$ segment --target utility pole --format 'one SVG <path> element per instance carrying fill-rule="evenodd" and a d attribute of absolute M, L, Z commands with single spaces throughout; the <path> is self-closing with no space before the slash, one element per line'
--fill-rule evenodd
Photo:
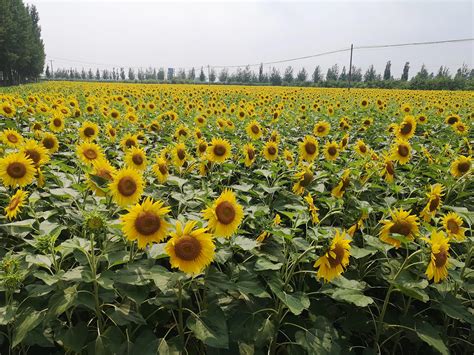
<path fill-rule="evenodd" d="M 349 68 L 348 85 L 349 90 L 351 87 L 352 71 L 352 64 L 353 48 L 353 44 L 351 44 L 350 55 L 350 64 Z"/>
<path fill-rule="evenodd" d="M 50 60 L 51 68 L 51 76 L 54 80 L 54 73 L 53 64 L 53 60 Z"/>

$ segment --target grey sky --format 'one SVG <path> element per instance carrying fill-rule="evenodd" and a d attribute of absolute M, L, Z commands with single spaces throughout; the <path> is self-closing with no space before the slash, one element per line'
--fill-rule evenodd
<path fill-rule="evenodd" d="M 339 1 L 273 2 L 267 1 L 221 2 L 176 1 L 172 2 L 152 1 L 64 1 L 24 0 L 38 7 L 48 61 L 53 58 L 55 67 L 98 68 L 117 66 L 130 67 L 199 67 L 203 65 L 235 65 L 264 62 L 308 55 L 359 45 L 386 44 L 474 37 L 473 1 Z M 378 72 L 382 71 L 387 60 L 392 60 L 392 75 L 400 76 L 405 61 L 411 62 L 411 75 L 425 63 L 430 71 L 436 72 L 440 65 L 447 65 L 452 73 L 464 63 L 474 66 L 474 42 L 452 44 L 354 51 L 354 65 L 367 69 L 367 65 L 374 64 Z M 349 58 L 348 52 L 332 55 L 290 63 L 297 70 L 303 66 L 311 72 L 318 63 L 325 70 L 334 63 L 348 66 Z M 104 64 L 98 65 L 76 62 L 71 60 Z M 282 69 L 289 64 L 282 64 L 278 67 Z"/>

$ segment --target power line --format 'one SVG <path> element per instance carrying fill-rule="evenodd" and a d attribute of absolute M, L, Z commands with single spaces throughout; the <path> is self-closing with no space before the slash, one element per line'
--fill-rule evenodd
<path fill-rule="evenodd" d="M 214 69 L 235 68 L 250 67 L 254 67 L 262 65 L 271 65 L 284 63 L 307 59 L 319 57 L 339 53 L 351 51 L 351 48 L 345 48 L 336 50 L 323 52 L 311 55 L 273 61 L 249 64 L 233 65 L 202 65 L 191 67 L 178 67 L 183 70 L 203 67 L 207 66 Z M 430 45 L 436 44 L 457 43 L 474 41 L 474 38 L 466 38 L 462 39 L 456 39 L 436 41 L 415 42 L 376 45 L 354 46 L 353 50 L 375 49 L 411 46 Z M 99 66 L 140 69 L 145 67 L 142 66 L 131 66 L 105 63 L 101 63 L 55 57 L 49 57 L 55 60 L 68 62 L 85 64 Z M 153 67 L 152 65 L 147 67 Z"/>

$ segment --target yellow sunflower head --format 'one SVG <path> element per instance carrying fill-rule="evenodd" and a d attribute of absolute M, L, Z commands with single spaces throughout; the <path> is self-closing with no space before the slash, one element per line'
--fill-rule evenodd
<path fill-rule="evenodd" d="M 256 120 L 252 120 L 246 127 L 246 131 L 249 137 L 254 140 L 259 139 L 262 135 L 263 133 L 261 125 Z"/>
<path fill-rule="evenodd" d="M 215 252 L 215 245 L 211 234 L 204 228 L 195 229 L 197 221 L 188 221 L 183 228 L 179 220 L 176 224 L 175 232 L 171 233 L 171 237 L 165 247 L 165 252 L 170 256 L 170 263 L 173 268 L 177 268 L 183 272 L 194 275 L 200 273 L 213 261 Z"/>
<path fill-rule="evenodd" d="M 364 141 L 360 139 L 358 139 L 356 143 L 356 145 L 355 149 L 358 154 L 362 156 L 366 156 L 368 155 L 370 151 L 368 147 Z"/>
<path fill-rule="evenodd" d="M 11 197 L 9 203 L 5 208 L 5 214 L 8 219 L 14 219 L 20 211 L 21 207 L 24 205 L 28 195 L 28 192 L 25 191 L 21 189 L 18 189 L 15 194 Z"/>
<path fill-rule="evenodd" d="M 323 137 L 329 134 L 330 130 L 330 124 L 326 121 L 321 121 L 317 123 L 316 123 L 313 130 L 314 135 L 318 136 L 319 137 Z"/>
<path fill-rule="evenodd" d="M 41 140 L 41 145 L 48 150 L 50 154 L 52 154 L 58 151 L 59 147 L 59 143 L 58 138 L 54 134 L 47 132 L 48 133 L 44 133 Z"/>
<path fill-rule="evenodd" d="M 397 128 L 396 135 L 398 138 L 407 140 L 411 138 L 414 134 L 416 129 L 416 121 L 414 117 L 410 115 L 405 117 L 404 119 Z"/>
<path fill-rule="evenodd" d="M 107 194 L 103 191 L 105 186 L 99 186 L 97 181 L 92 178 L 93 175 L 103 180 L 104 184 L 113 181 L 114 176 L 117 170 L 111 165 L 109 161 L 104 158 L 102 159 L 94 160 L 92 163 L 92 172 L 88 176 L 87 184 L 90 189 L 98 196 L 104 196 Z"/>
<path fill-rule="evenodd" d="M 298 195 L 302 195 L 306 188 L 310 185 L 313 180 L 314 176 L 314 174 L 312 170 L 312 165 L 307 166 L 303 165 L 301 165 L 299 170 L 294 176 L 295 180 L 296 178 L 296 183 L 294 184 L 292 189 L 294 193 Z"/>
<path fill-rule="evenodd" d="M 95 160 L 99 160 L 104 158 L 101 147 L 95 143 L 84 142 L 77 146 L 76 152 L 79 159 L 85 164 L 91 166 L 92 164 Z"/>
<path fill-rule="evenodd" d="M 85 121 L 79 130 L 80 138 L 85 141 L 89 142 L 94 140 L 98 135 L 99 133 L 99 129 L 98 125 L 94 123 L 89 121 Z"/>
<path fill-rule="evenodd" d="M 244 145 L 243 150 L 244 158 L 244 162 L 246 167 L 250 167 L 252 165 L 256 158 L 256 152 L 255 147 L 250 143 L 248 143 Z"/>
<path fill-rule="evenodd" d="M 401 139 L 396 139 L 395 143 L 392 145 L 391 150 L 391 158 L 396 161 L 403 165 L 410 161 L 411 157 L 411 146 L 409 142 L 405 140 Z"/>
<path fill-rule="evenodd" d="M 458 178 L 463 176 L 469 173 L 471 168 L 471 157 L 469 156 L 467 157 L 463 156 L 458 156 L 458 158 L 451 164 L 450 171 L 453 176 Z"/>
<path fill-rule="evenodd" d="M 345 237 L 346 235 L 345 231 L 341 232 L 336 229 L 336 233 L 327 252 L 316 260 L 314 267 L 318 269 L 317 276 L 319 279 L 323 278 L 325 282 L 329 282 L 343 273 L 343 272 L 349 263 L 350 251 L 350 246 L 351 240 Z"/>
<path fill-rule="evenodd" d="M 133 241 L 137 240 L 139 249 L 143 249 L 148 245 L 154 242 L 160 242 L 166 238 L 169 227 L 169 223 L 165 219 L 166 215 L 170 212 L 170 207 L 163 207 L 164 203 L 160 201 L 153 202 L 153 200 L 149 197 L 140 204 L 138 203 L 134 206 L 129 208 L 127 214 L 121 216 L 122 226 L 122 230 L 128 240 Z"/>
<path fill-rule="evenodd" d="M 0 178 L 4 185 L 13 187 L 18 186 L 24 186 L 30 184 L 33 180 L 35 175 L 35 171 L 34 162 L 23 153 L 12 153 L 0 159 Z"/>
<path fill-rule="evenodd" d="M 324 155 L 326 159 L 326 160 L 333 161 L 337 159 L 339 155 L 339 145 L 338 143 L 334 141 L 330 142 L 329 141 L 325 143 L 324 150 Z"/>
<path fill-rule="evenodd" d="M 159 182 L 163 184 L 167 180 L 169 173 L 167 161 L 164 158 L 158 157 L 155 164 L 153 165 L 152 169 L 159 181 Z"/>
<path fill-rule="evenodd" d="M 264 156 L 266 160 L 273 161 L 277 159 L 278 157 L 278 144 L 275 142 L 271 141 L 267 141 L 264 146 L 263 149 L 263 156 Z"/>
<path fill-rule="evenodd" d="M 463 221 L 459 215 L 458 216 L 455 212 L 451 212 L 443 216 L 442 223 L 444 228 L 449 238 L 453 238 L 459 241 L 463 241 L 465 238 L 465 228 L 461 226 L 463 225 Z"/>
<path fill-rule="evenodd" d="M 449 239 L 445 236 L 444 232 L 433 231 L 431 234 L 430 239 L 426 239 L 431 245 L 431 259 L 429 263 L 425 273 L 428 279 L 430 280 L 434 279 L 434 282 L 437 283 L 447 278 L 448 274 L 449 258 Z"/>
<path fill-rule="evenodd" d="M 209 147 L 207 150 L 207 159 L 212 162 L 217 163 L 222 163 L 231 157 L 231 145 L 227 140 L 218 138 L 213 138 Z"/>
<path fill-rule="evenodd" d="M 187 154 L 186 147 L 184 143 L 180 143 L 176 144 L 173 150 L 173 158 L 174 164 L 178 167 L 179 167 L 183 166 L 187 158 Z"/>
<path fill-rule="evenodd" d="M 332 196 L 336 197 L 337 198 L 342 198 L 345 192 L 349 186 L 350 184 L 350 173 L 351 173 L 350 169 L 346 169 L 343 173 L 339 182 L 332 190 L 331 192 Z"/>
<path fill-rule="evenodd" d="M 214 203 L 211 207 L 209 207 L 203 211 L 203 216 L 208 222 L 209 228 L 216 236 L 229 237 L 237 230 L 243 218 L 243 209 L 241 205 L 237 203 L 235 194 L 231 191 L 226 189 Z"/>
<path fill-rule="evenodd" d="M 139 170 L 139 171 L 143 171 L 146 169 L 147 165 L 147 159 L 146 154 L 143 149 L 142 149 L 138 147 L 131 147 L 126 153 L 125 158 L 125 162 L 127 166 L 127 167 Z"/>
<path fill-rule="evenodd" d="M 429 199 L 426 206 L 425 206 L 420 215 L 427 222 L 431 220 L 434 216 L 441 206 L 441 198 L 443 194 L 444 186 L 438 183 L 430 186 L 430 193 L 426 193 Z"/>
<path fill-rule="evenodd" d="M 300 159 L 310 162 L 314 161 L 317 157 L 319 152 L 318 153 L 318 149 L 319 145 L 317 140 L 312 136 L 306 136 L 303 141 L 299 143 L 299 151 Z"/>
<path fill-rule="evenodd" d="M 144 187 L 144 183 L 142 175 L 138 171 L 134 169 L 129 168 L 125 168 L 117 172 L 113 180 L 109 185 L 109 188 L 112 194 L 113 199 L 119 206 L 124 207 L 134 204 L 138 201 L 143 193 Z"/>
<path fill-rule="evenodd" d="M 43 145 L 32 139 L 29 139 L 24 143 L 20 149 L 20 152 L 25 153 L 26 157 L 31 159 L 37 168 L 49 161 L 49 153 L 47 149 Z"/>
<path fill-rule="evenodd" d="M 23 142 L 23 138 L 16 130 L 10 129 L 5 129 L 0 136 L 3 143 L 10 147 L 14 147 L 13 148 L 21 146 Z"/>
<path fill-rule="evenodd" d="M 382 221 L 383 226 L 380 232 L 380 239 L 385 242 L 392 245 L 397 248 L 400 247 L 402 238 L 406 240 L 413 240 L 415 236 L 417 236 L 419 232 L 418 223 L 418 217 L 414 215 L 410 215 L 410 211 L 405 211 L 402 209 L 391 211 L 391 220 L 386 220 Z"/>

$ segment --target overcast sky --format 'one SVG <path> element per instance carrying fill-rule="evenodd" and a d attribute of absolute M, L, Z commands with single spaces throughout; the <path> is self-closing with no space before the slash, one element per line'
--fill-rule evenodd
<path fill-rule="evenodd" d="M 40 22 L 48 60 L 52 59 L 54 67 L 98 68 L 127 67 L 200 67 L 204 65 L 236 65 L 265 62 L 309 55 L 353 46 L 444 40 L 474 37 L 473 1 L 308 1 L 304 2 L 290 1 L 222 1 L 216 2 L 184 1 L 70 1 L 24 0 L 36 5 L 40 15 Z M 400 76 L 405 61 L 411 62 L 411 75 L 425 63 L 429 71 L 437 71 L 440 65 L 447 65 L 453 74 L 464 62 L 472 68 L 474 64 L 474 42 L 354 51 L 353 64 L 364 69 L 373 63 L 378 72 L 382 71 L 387 60 L 392 60 L 392 75 Z M 303 66 L 311 72 L 317 64 L 325 70 L 334 63 L 348 66 L 350 53 L 340 53 L 278 65 L 282 69 L 290 64 L 297 70 Z"/>

